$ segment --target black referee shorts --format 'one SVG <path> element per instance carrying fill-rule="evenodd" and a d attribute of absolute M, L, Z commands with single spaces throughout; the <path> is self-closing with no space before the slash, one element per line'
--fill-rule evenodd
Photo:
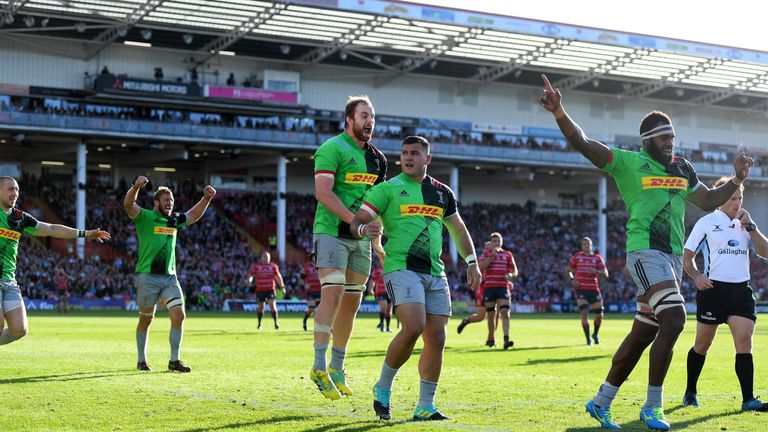
<path fill-rule="evenodd" d="M 748 281 L 737 283 L 731 283 L 716 281 L 713 280 L 713 288 L 701 291 L 697 291 L 697 321 L 706 324 L 722 324 L 727 322 L 728 317 L 733 315 L 742 317 L 756 321 L 756 303 L 751 286 Z"/>

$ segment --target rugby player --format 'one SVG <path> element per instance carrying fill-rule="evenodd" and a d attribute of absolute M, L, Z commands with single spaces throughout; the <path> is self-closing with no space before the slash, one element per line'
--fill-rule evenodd
<path fill-rule="evenodd" d="M 57 224 L 51 224 L 39 221 L 31 215 L 15 207 L 20 193 L 19 185 L 13 177 L 5 176 L 0 176 L 0 238 L 0 330 L 0 345 L 4 345 L 14 342 L 27 335 L 28 330 L 27 315 L 20 289 L 16 279 L 17 258 L 19 242 L 23 232 L 36 237 L 52 237 L 66 239 L 86 238 L 100 243 L 111 239 L 110 234 L 97 228 L 92 230 L 81 230 Z M 3 328 L 3 320 L 8 326 Z"/>
<path fill-rule="evenodd" d="M 467 280 L 472 289 L 476 289 L 481 280 L 471 236 L 459 214 L 454 194 L 446 185 L 427 175 L 427 167 L 431 160 L 428 141 L 424 137 L 410 136 L 403 141 L 400 159 L 403 173 L 392 179 L 377 185 L 366 194 L 364 203 L 352 222 L 350 229 L 356 238 L 381 236 L 383 224 L 389 237 L 384 249 L 386 254 L 383 269 L 386 287 L 402 326 L 389 345 L 379 380 L 373 387 L 375 413 L 381 419 L 388 420 L 391 416 L 391 390 L 393 381 L 400 367 L 407 362 L 419 337 L 423 338 L 424 346 L 419 359 L 420 395 L 413 416 L 414 420 L 448 420 L 436 407 L 434 401 L 442 366 L 447 324 L 452 311 L 449 287 L 441 258 L 443 239 L 443 225 L 447 228 L 458 250 L 468 264 Z"/>
<path fill-rule="evenodd" d="M 320 302 L 321 288 L 317 270 L 314 264 L 315 258 L 314 251 L 311 255 L 311 260 L 305 263 L 300 273 L 300 283 L 304 286 L 306 294 L 307 308 L 303 320 L 303 330 L 307 332 L 307 321 L 312 316 Z"/>
<path fill-rule="evenodd" d="M 614 178 L 629 215 L 627 225 L 626 266 L 637 286 L 638 312 L 630 332 L 615 354 L 607 377 L 594 398 L 586 404 L 586 411 L 606 429 L 620 429 L 612 417 L 611 404 L 619 389 L 634 368 L 643 352 L 652 342 L 649 359 L 649 375 L 646 401 L 640 411 L 640 417 L 650 429 L 668 430 L 670 426 L 663 412 L 663 383 L 670 364 L 674 346 L 685 324 L 686 313 L 680 289 L 686 200 L 704 210 L 711 211 L 728 200 L 748 175 L 754 161 L 742 152 L 734 162 L 735 177 L 722 186 L 711 190 L 700 182 L 692 165 L 685 159 L 674 154 L 675 133 L 670 117 L 659 111 L 650 112 L 641 120 L 639 132 L 643 148 L 639 151 L 625 151 L 588 138 L 582 130 L 565 112 L 560 91 L 553 89 L 546 76 L 542 75 L 545 86 L 539 103 L 553 115 L 561 131 L 573 148 L 583 154 L 593 165 Z"/>
<path fill-rule="evenodd" d="M 255 291 L 258 303 L 258 310 L 257 314 L 258 320 L 258 324 L 257 329 L 261 330 L 261 326 L 263 315 L 264 303 L 268 302 L 275 329 L 279 329 L 278 316 L 278 312 L 276 306 L 276 295 L 275 286 L 279 286 L 284 295 L 286 292 L 284 282 L 278 266 L 271 261 L 271 254 L 265 250 L 260 254 L 259 261 L 251 269 L 249 273 L 248 284 L 252 284 L 255 278 Z"/>
<path fill-rule="evenodd" d="M 385 180 L 387 164 L 384 155 L 370 143 L 376 122 L 373 105 L 367 95 L 348 98 L 345 110 L 345 131 L 321 144 L 315 154 L 315 195 L 318 202 L 313 229 L 316 264 L 321 285 L 321 302 L 315 313 L 314 332 L 314 360 L 310 373 L 310 378 L 324 397 L 333 400 L 339 399 L 342 393 L 351 397 L 352 391 L 347 382 L 344 367 L 348 344 L 370 271 L 372 241 L 367 239 L 359 240 L 354 238 L 349 231 L 349 226 L 361 204 L 365 193 L 375 185 Z M 326 364 L 326 357 L 332 331 L 333 337 L 330 365 Z M 373 249 L 381 249 L 379 236 L 373 239 Z"/>
<path fill-rule="evenodd" d="M 581 241 L 581 250 L 572 256 L 565 273 L 570 278 L 581 317 L 581 322 L 587 345 L 591 345 L 593 340 L 596 345 L 600 343 L 599 334 L 604 308 L 598 281 L 598 275 L 602 274 L 607 279 L 609 275 L 604 260 L 599 254 L 593 252 L 593 243 L 590 237 L 583 237 Z M 594 315 L 594 331 L 590 337 L 590 330 L 588 312 L 591 308 Z"/>
<path fill-rule="evenodd" d="M 136 204 L 137 195 L 150 181 L 144 176 L 139 176 L 127 192 L 123 204 L 128 216 L 135 224 L 139 247 L 136 268 L 136 302 L 139 307 L 139 320 L 136 331 L 136 340 L 138 356 L 137 369 L 145 371 L 151 370 L 146 357 L 148 331 L 154 317 L 157 303 L 164 304 L 168 310 L 171 323 L 169 338 L 171 353 L 168 365 L 168 370 L 186 373 L 192 369 L 185 365 L 179 356 L 183 333 L 183 322 L 185 318 L 184 297 L 176 273 L 175 253 L 176 237 L 179 229 L 195 223 L 201 219 L 216 193 L 215 189 L 209 185 L 204 188 L 202 198 L 186 213 L 174 212 L 174 197 L 170 188 L 161 186 L 154 193 L 152 210 L 144 209 Z"/>
<path fill-rule="evenodd" d="M 495 347 L 495 331 L 497 323 L 497 315 L 501 318 L 504 337 L 504 343 L 503 348 L 506 350 L 515 344 L 509 338 L 510 292 L 513 287 L 512 280 L 517 277 L 519 274 L 512 252 L 502 249 L 503 239 L 500 233 L 494 231 L 489 238 L 490 247 L 485 248 L 483 253 L 479 260 L 479 267 L 483 274 L 482 290 L 483 294 L 483 300 L 487 313 L 489 336 L 486 346 Z"/>

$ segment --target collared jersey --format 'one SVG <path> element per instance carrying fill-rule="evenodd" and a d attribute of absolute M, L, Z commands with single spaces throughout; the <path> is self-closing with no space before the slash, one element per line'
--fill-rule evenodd
<path fill-rule="evenodd" d="M 13 208 L 7 213 L 0 210 L 0 279 L 6 281 L 11 281 L 15 280 L 15 272 L 17 263 L 18 245 L 23 231 L 29 234 L 34 234 L 37 230 L 39 222 L 31 215 L 17 208 Z"/>
<path fill-rule="evenodd" d="M 685 248 L 697 254 L 702 253 L 704 260 L 704 267 L 701 272 L 710 279 L 722 282 L 734 283 L 750 281 L 750 274 L 749 251 L 752 245 L 749 233 L 745 231 L 738 219 L 732 219 L 726 214 L 718 209 L 698 220 L 694 226 L 685 244 Z"/>
<path fill-rule="evenodd" d="M 271 262 L 266 264 L 260 263 L 255 263 L 249 273 L 249 275 L 254 277 L 255 281 L 255 291 L 274 291 L 276 284 L 275 279 L 280 273 L 278 266 L 274 263 Z"/>
<path fill-rule="evenodd" d="M 643 151 L 635 152 L 612 148 L 612 159 L 601 169 L 614 178 L 621 196 L 626 206 L 629 217 L 626 227 L 627 235 L 626 252 L 651 249 L 676 255 L 682 255 L 684 236 L 684 219 L 687 196 L 701 186 L 696 173 L 690 162 L 676 155 L 672 162 L 665 167 Z"/>
<path fill-rule="evenodd" d="M 132 219 L 136 226 L 136 232 L 139 244 L 138 258 L 135 273 L 147 273 L 161 275 L 176 275 L 175 251 L 177 231 L 187 225 L 187 213 L 171 213 L 169 218 L 156 211 L 142 208 L 139 214 Z"/>
<path fill-rule="evenodd" d="M 512 252 L 505 250 L 496 253 L 483 273 L 482 288 L 485 289 L 491 287 L 503 287 L 509 289 L 513 286 L 506 278 L 507 273 L 514 273 L 516 269 L 516 265 Z M 486 255 L 485 250 L 479 260 L 483 260 L 492 255 L 490 254 Z"/>
<path fill-rule="evenodd" d="M 410 270 L 415 272 L 440 276 L 444 276 L 444 265 L 441 258 L 443 239 L 443 219 L 457 214 L 457 205 L 454 194 L 448 186 L 427 175 L 420 183 L 402 173 L 392 179 L 375 186 L 367 194 L 362 208 L 374 217 L 381 216 L 388 241 L 384 247 L 387 257 L 384 262 L 384 274 L 397 270 Z"/>
<path fill-rule="evenodd" d="M 319 147 L 315 154 L 315 160 L 314 173 L 315 177 L 324 176 L 334 179 L 333 191 L 346 208 L 355 214 L 362 204 L 364 195 L 375 185 L 383 182 L 386 178 L 387 163 L 384 155 L 373 145 L 367 144 L 364 149 L 360 149 L 355 141 L 346 132 L 342 133 L 328 140 Z M 314 234 L 325 234 L 345 238 L 354 238 L 350 232 L 348 224 L 344 222 L 322 204 L 318 202 L 313 229 Z"/>
<path fill-rule="evenodd" d="M 584 254 L 581 250 L 573 255 L 568 265 L 568 267 L 574 270 L 574 278 L 578 283 L 578 290 L 592 290 L 599 291 L 598 278 L 599 274 L 606 267 L 602 257 L 597 252 L 590 255 Z"/>
<path fill-rule="evenodd" d="M 307 293 L 314 292 L 321 292 L 321 285 L 318 274 L 317 270 L 311 262 L 306 262 L 301 271 L 301 277 L 305 286 Z"/>

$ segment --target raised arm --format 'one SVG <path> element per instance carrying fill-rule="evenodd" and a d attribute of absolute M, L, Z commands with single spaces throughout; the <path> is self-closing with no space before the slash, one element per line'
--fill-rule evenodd
<path fill-rule="evenodd" d="M 473 242 L 464 222 L 457 212 L 443 219 L 443 222 L 449 233 L 460 255 L 464 258 L 468 265 L 467 272 L 467 281 L 473 291 L 477 289 L 482 279 L 482 275 L 477 264 Z"/>
<path fill-rule="evenodd" d="M 587 158 L 592 164 L 598 168 L 604 167 L 611 159 L 612 153 L 609 147 L 602 143 L 588 138 L 583 131 L 568 115 L 561 104 L 562 96 L 559 89 L 553 89 L 546 75 L 541 75 L 545 85 L 543 93 L 539 101 L 540 105 L 553 114 L 561 131 L 564 136 L 573 147 Z"/>
<path fill-rule="evenodd" d="M 203 196 L 187 213 L 188 216 L 187 221 L 187 225 L 191 225 L 197 222 L 205 213 L 210 203 L 216 194 L 216 190 L 211 186 L 209 185 L 204 188 Z"/>
<path fill-rule="evenodd" d="M 716 188 L 710 189 L 702 183 L 698 189 L 688 195 L 688 201 L 705 211 L 712 211 L 727 201 L 738 188 L 741 183 L 748 177 L 750 169 L 754 164 L 754 160 L 743 152 L 741 152 L 734 162 L 735 176 L 729 181 Z"/>
<path fill-rule="evenodd" d="M 94 240 L 100 243 L 102 243 L 111 239 L 111 234 L 98 228 L 90 230 L 79 230 L 64 225 L 56 224 L 50 224 L 43 222 L 38 222 L 37 229 L 32 235 L 39 237 L 52 237 L 64 239 L 71 239 L 84 238 L 87 240 Z"/>
<path fill-rule="evenodd" d="M 136 203 L 137 196 L 139 191 L 145 187 L 149 181 L 146 176 L 139 176 L 127 192 L 123 204 L 129 218 L 133 219 L 140 213 L 141 209 Z"/>

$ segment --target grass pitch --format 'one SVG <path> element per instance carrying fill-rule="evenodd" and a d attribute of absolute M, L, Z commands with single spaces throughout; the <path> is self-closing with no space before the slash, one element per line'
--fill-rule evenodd
<path fill-rule="evenodd" d="M 390 335 L 376 330 L 377 317 L 360 315 L 346 362 L 355 396 L 332 402 L 322 398 L 307 376 L 312 360 L 312 332 L 303 332 L 299 315 L 283 314 L 280 330 L 273 330 L 269 317 L 264 320 L 264 330 L 257 331 L 254 315 L 192 312 L 188 316 L 181 357 L 194 369 L 189 375 L 165 372 L 169 354 L 167 314 L 159 313 L 151 329 L 147 358 L 154 372 L 140 372 L 135 369 L 135 313 L 77 313 L 65 316 L 36 311 L 31 313 L 28 337 L 0 348 L 0 397 L 2 404 L 0 431 L 52 430 L 75 431 L 178 431 L 191 432 L 235 430 L 282 431 L 452 431 L 596 431 L 597 423 L 584 412 L 584 403 L 592 397 L 608 371 L 612 355 L 632 324 L 630 316 L 608 315 L 601 330 L 603 345 L 586 347 L 577 315 L 515 315 L 512 319 L 512 337 L 516 346 L 508 351 L 484 348 L 485 325 L 471 324 L 461 336 L 455 333 L 460 316 L 451 320 L 442 376 L 436 400 L 438 407 L 454 421 L 427 424 L 409 422 L 418 396 L 417 362 L 415 356 L 402 368 L 393 388 L 393 422 L 376 421 L 371 406 L 371 386 L 377 380 Z M 691 316 L 679 341 L 665 388 L 665 410 L 674 430 L 709 431 L 764 431 L 768 413 L 740 413 L 740 392 L 734 369 L 734 350 L 727 327 L 723 327 L 710 352 L 699 385 L 701 409 L 683 408 L 680 404 L 685 387 L 685 356 L 693 341 L 695 322 Z M 614 415 L 625 430 L 648 430 L 637 416 L 645 397 L 647 378 L 647 353 L 613 404 Z M 759 323 L 755 341 L 755 392 L 767 394 L 768 375 L 763 366 L 768 358 L 768 335 Z"/>

